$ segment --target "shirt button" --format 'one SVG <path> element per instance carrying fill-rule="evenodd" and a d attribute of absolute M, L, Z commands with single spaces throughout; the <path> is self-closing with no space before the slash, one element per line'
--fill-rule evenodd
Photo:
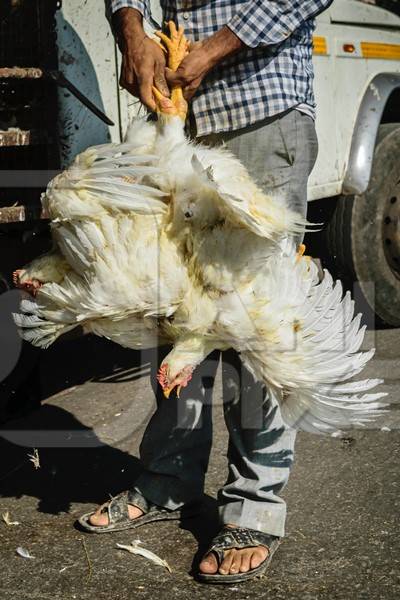
<path fill-rule="evenodd" d="M 182 16 L 184 18 L 182 19 L 188 20 L 189 18 L 189 14 L 188 12 L 184 12 Z"/>

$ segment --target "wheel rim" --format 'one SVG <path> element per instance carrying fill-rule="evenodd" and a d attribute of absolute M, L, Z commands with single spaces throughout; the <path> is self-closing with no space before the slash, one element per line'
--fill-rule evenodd
<path fill-rule="evenodd" d="M 382 238 L 386 259 L 391 269 L 396 276 L 400 279 L 400 181 L 387 200 L 383 216 Z"/>

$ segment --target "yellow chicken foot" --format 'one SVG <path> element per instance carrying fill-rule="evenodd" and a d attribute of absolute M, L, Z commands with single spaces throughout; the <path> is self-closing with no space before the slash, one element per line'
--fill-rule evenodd
<path fill-rule="evenodd" d="M 168 52 L 168 66 L 171 70 L 176 71 L 182 61 L 188 53 L 188 42 L 184 35 L 184 30 L 182 26 L 177 29 L 173 21 L 169 21 L 168 25 L 169 31 L 169 36 L 160 31 L 155 33 L 160 39 Z M 171 93 L 171 98 L 164 97 L 154 85 L 153 92 L 155 99 L 157 112 L 165 115 L 174 116 L 178 116 L 185 120 L 187 112 L 187 103 L 183 96 L 183 92 L 181 87 L 175 87 Z"/>
<path fill-rule="evenodd" d="M 168 52 L 168 66 L 171 70 L 176 71 L 182 61 L 188 53 L 188 42 L 184 34 L 184 30 L 181 25 L 178 30 L 173 21 L 169 21 L 168 26 L 170 35 L 169 36 L 158 30 L 156 34 L 164 44 Z"/>
<path fill-rule="evenodd" d="M 180 88 L 174 88 L 171 94 L 171 98 L 164 96 L 154 85 L 152 89 L 156 105 L 156 111 L 164 115 L 181 117 L 183 121 L 185 121 L 187 112 L 187 103 L 183 96 L 182 89 Z"/>
<path fill-rule="evenodd" d="M 154 86 L 152 86 L 152 89 L 155 100 L 157 112 L 161 113 L 165 115 L 176 116 L 178 115 L 178 110 L 174 103 L 172 99 L 165 96 Z"/>

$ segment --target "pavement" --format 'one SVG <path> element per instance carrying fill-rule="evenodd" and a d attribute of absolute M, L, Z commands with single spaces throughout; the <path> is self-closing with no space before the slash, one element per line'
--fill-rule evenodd
<path fill-rule="evenodd" d="M 177 599 L 236 599 L 259 598 L 315 600 L 395 599 L 400 597 L 400 543 L 398 533 L 400 496 L 400 413 L 395 405 L 374 430 L 350 431 L 342 439 L 299 433 L 296 443 L 296 459 L 290 480 L 284 492 L 288 505 L 287 533 L 264 578 L 243 584 L 212 586 L 198 583 L 192 578 L 198 559 L 218 526 L 215 497 L 226 476 L 226 436 L 221 407 L 221 382 L 217 376 L 214 395 L 214 440 L 202 512 L 199 516 L 184 521 L 150 524 L 137 530 L 103 535 L 85 534 L 75 525 L 76 518 L 130 485 L 138 469 L 138 446 L 146 423 L 154 409 L 155 403 L 148 376 L 154 352 L 137 353 L 119 348 L 103 340 L 88 337 L 59 343 L 46 353 L 34 354 L 24 387 L 26 395 L 40 390 L 41 408 L 7 422 L 0 430 L 0 515 L 8 511 L 16 526 L 0 521 L 0 600 L 84 600 Z M 385 386 L 393 402 L 400 402 L 400 381 L 399 331 L 388 329 L 369 333 L 364 347 L 377 346 L 377 355 L 368 367 L 368 376 L 386 377 Z M 173 573 L 140 557 L 116 548 L 116 543 L 128 544 L 137 537 L 149 549 L 168 561 Z M 15 552 L 20 545 L 35 558 L 23 558 Z M 30 459 L 36 447 L 40 466 Z"/>

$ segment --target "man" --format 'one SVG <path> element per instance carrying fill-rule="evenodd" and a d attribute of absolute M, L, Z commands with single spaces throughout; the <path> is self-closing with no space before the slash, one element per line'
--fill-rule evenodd
<path fill-rule="evenodd" d="M 193 136 L 212 144 L 225 144 L 245 165 L 264 190 L 284 197 L 288 204 L 304 216 L 306 212 L 307 180 L 316 159 L 317 143 L 314 124 L 315 108 L 312 87 L 312 36 L 315 16 L 330 5 L 331 0 L 221 0 L 202 2 L 195 0 L 163 0 L 164 18 L 182 25 L 189 40 L 196 42 L 175 73 L 166 69 L 165 56 L 159 45 L 144 33 L 143 18 L 151 22 L 149 0 L 110 0 L 114 31 L 122 54 L 121 85 L 154 111 L 153 83 L 165 96 L 173 84 L 182 85 L 186 99 L 191 100 L 189 124 Z M 228 452 L 229 476 L 217 497 L 222 529 L 214 539 L 199 566 L 199 579 L 208 582 L 236 582 L 262 574 L 284 532 L 286 505 L 278 495 L 286 483 L 293 460 L 295 432 L 283 423 L 275 397 L 255 381 L 241 364 L 238 355 L 231 351 L 222 354 L 224 413 L 230 436 Z M 111 531 L 169 518 L 179 518 L 181 508 L 190 505 L 201 498 L 211 444 L 210 388 L 204 384 L 214 378 L 218 356 L 213 354 L 199 370 L 180 398 L 161 401 L 146 430 L 141 446 L 141 457 L 144 470 L 130 491 L 124 492 L 81 519 L 82 525 L 93 532 Z"/>

